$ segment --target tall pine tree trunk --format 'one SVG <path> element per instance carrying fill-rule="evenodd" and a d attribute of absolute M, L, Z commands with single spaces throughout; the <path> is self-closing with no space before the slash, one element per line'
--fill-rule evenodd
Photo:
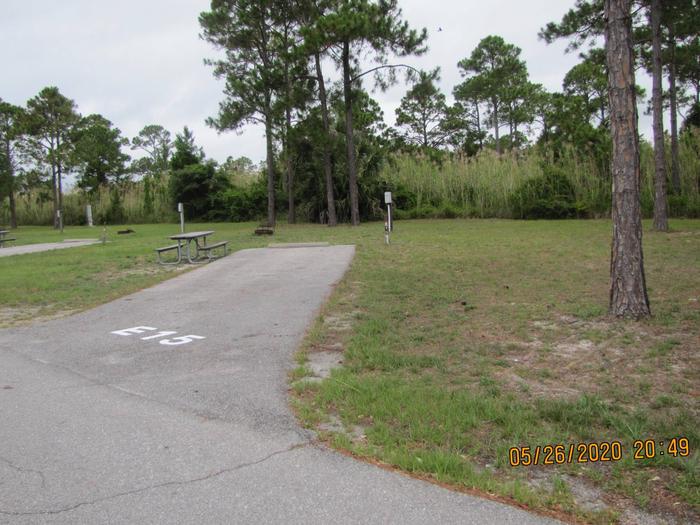
<path fill-rule="evenodd" d="M 479 135 L 479 150 L 483 150 L 483 139 L 481 126 L 481 122 L 479 105 L 477 101 L 474 101 L 475 110 L 476 118 L 476 125 L 477 131 Z"/>
<path fill-rule="evenodd" d="M 667 177 L 663 125 L 662 88 L 661 26 L 661 0 L 651 0 L 652 52 L 652 76 L 653 82 L 652 93 L 655 172 L 654 180 L 655 192 L 653 225 L 655 230 L 664 232 L 668 231 Z"/>
<path fill-rule="evenodd" d="M 57 221 L 57 228 L 61 228 L 64 222 L 63 211 L 63 205 L 62 182 L 62 166 L 59 160 L 57 167 L 57 173 L 58 209 L 60 213 L 60 216 Z"/>
<path fill-rule="evenodd" d="M 57 209 L 60 214 L 60 218 L 57 213 L 55 228 L 62 228 L 64 219 L 63 216 L 63 205 L 62 182 L 62 156 L 60 135 L 57 135 L 56 140 L 56 155 L 57 159 L 56 164 L 57 197 L 58 198 Z"/>
<path fill-rule="evenodd" d="M 678 195 L 681 191 L 680 170 L 678 129 L 677 115 L 678 117 L 677 100 L 676 69 L 676 51 L 675 36 L 672 31 L 669 44 L 671 52 L 669 68 L 670 122 L 671 130 L 671 150 L 672 158 L 671 179 L 673 192 Z"/>
<path fill-rule="evenodd" d="M 14 192 L 15 191 L 14 169 L 12 158 L 12 152 L 10 146 L 10 140 L 5 140 L 5 151 L 8 173 L 7 172 L 8 180 L 8 192 L 10 211 L 10 228 L 15 229 L 17 228 L 16 204 Z"/>
<path fill-rule="evenodd" d="M 287 98 L 285 110 L 286 127 L 285 132 L 285 166 L 287 182 L 288 202 L 288 223 L 293 225 L 296 221 L 295 205 L 294 196 L 294 172 L 291 160 L 290 151 L 291 112 L 289 95 L 290 89 L 289 82 L 287 84 Z"/>
<path fill-rule="evenodd" d="M 494 132 L 496 144 L 496 151 L 500 156 L 501 152 L 501 147 L 499 135 L 499 125 L 498 104 L 496 101 L 493 101 L 493 105 L 494 111 L 493 115 L 494 123 Z"/>
<path fill-rule="evenodd" d="M 288 201 L 288 223 L 292 224 L 296 223 L 296 216 L 294 194 L 294 172 L 288 148 L 285 157 L 285 166 L 287 179 Z"/>
<path fill-rule="evenodd" d="M 349 188 L 351 219 L 351 224 L 355 226 L 360 224 L 359 209 L 359 201 L 356 162 L 355 153 L 352 102 L 351 70 L 350 65 L 350 49 L 349 42 L 346 41 L 343 46 L 342 58 L 343 66 L 343 80 L 345 109 L 346 139 Z"/>
<path fill-rule="evenodd" d="M 509 149 L 512 151 L 514 143 L 513 134 L 514 136 L 514 125 L 512 115 L 512 110 L 510 110 L 509 113 Z"/>
<path fill-rule="evenodd" d="M 18 226 L 17 216 L 16 209 L 16 203 L 15 199 L 14 188 L 10 188 L 9 193 L 10 217 L 10 227 L 15 230 Z"/>
<path fill-rule="evenodd" d="M 56 167 L 53 159 L 51 163 L 52 179 L 53 208 L 53 225 L 55 230 L 59 228 L 58 220 L 58 216 L 57 212 L 59 208 L 58 205 L 58 189 L 56 171 Z"/>
<path fill-rule="evenodd" d="M 628 317 L 637 319 L 651 315 L 646 287 L 643 260 L 640 194 L 640 174 L 639 143 L 631 33 L 631 0 L 605 0 L 606 29 L 605 33 L 610 109 L 610 123 L 613 146 L 612 171 L 613 182 L 612 193 L 612 207 L 613 233 L 611 253 L 611 281 L 609 313 L 617 317 Z"/>
<path fill-rule="evenodd" d="M 324 78 L 321 66 L 320 55 L 316 52 L 315 57 L 316 70 L 319 84 L 319 96 L 321 107 L 324 131 L 323 152 L 323 160 L 324 178 L 326 187 L 326 191 L 328 219 L 328 225 L 332 227 L 337 225 L 337 219 L 334 194 L 332 171 L 331 148 L 331 139 L 330 122 L 327 104 L 327 97 Z"/>
<path fill-rule="evenodd" d="M 267 222 L 267 226 L 271 227 L 275 227 L 275 185 L 274 162 L 273 139 L 273 124 L 271 102 L 271 97 L 268 92 L 265 96 L 265 102 L 266 106 L 265 115 L 266 151 L 267 173 L 267 195 L 268 199 Z"/>

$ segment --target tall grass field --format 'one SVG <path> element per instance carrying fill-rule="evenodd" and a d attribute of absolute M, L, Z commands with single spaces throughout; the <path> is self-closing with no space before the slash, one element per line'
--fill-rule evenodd
<path fill-rule="evenodd" d="M 365 208 L 381 211 L 383 190 L 394 191 L 397 218 L 609 218 L 611 202 L 611 180 L 608 166 L 598 158 L 565 148 L 555 156 L 533 147 L 526 152 L 515 152 L 499 155 L 488 149 L 473 157 L 448 156 L 441 163 L 417 154 L 388 155 L 378 176 L 380 184 L 364 184 L 374 189 L 362 197 L 373 201 Z M 168 175 L 164 174 L 158 179 L 132 181 L 111 189 L 103 188 L 91 194 L 75 188 L 64 196 L 63 222 L 68 225 L 83 225 L 86 221 L 85 206 L 91 204 L 96 224 L 130 224 L 171 222 L 175 220 L 175 205 L 168 191 Z M 680 145 L 680 163 L 681 185 L 680 192 L 674 192 L 669 184 L 669 212 L 672 217 L 700 218 L 700 132 L 691 133 L 683 133 Z M 49 188 L 20 193 L 17 197 L 18 222 L 22 225 L 48 225 L 52 223 L 53 205 Z M 653 150 L 647 142 L 641 142 L 641 200 L 644 217 L 651 217 L 653 213 L 654 191 L 654 171 Z M 250 217 L 265 216 L 265 198 L 254 204 L 246 200 L 245 206 L 260 206 L 260 210 L 251 210 Z M 9 224 L 9 207 L 6 199 L 0 205 L 0 224 Z M 232 208 L 217 215 L 235 220 L 237 215 L 229 199 L 219 200 Z M 231 181 L 234 187 L 243 187 L 254 182 L 249 178 L 243 181 L 233 177 Z M 279 214 L 285 215 L 283 190 L 280 184 Z M 669 153 L 667 172 L 671 172 Z M 319 194 L 324 194 L 325 188 L 318 188 Z M 298 202 L 298 207 L 303 208 L 304 202 Z"/>
<path fill-rule="evenodd" d="M 388 186 L 403 189 L 408 197 L 398 205 L 400 218 L 442 218 L 465 217 L 492 218 L 518 218 L 516 197 L 527 200 L 538 196 L 526 194 L 531 187 L 523 183 L 545 176 L 546 169 L 554 169 L 566 179 L 573 190 L 572 203 L 578 217 L 599 218 L 609 216 L 611 203 L 611 181 L 608 167 L 599 165 L 595 157 L 586 157 L 570 149 L 562 152 L 556 159 L 536 151 L 525 154 L 507 154 L 499 156 L 494 152 L 487 151 L 472 158 L 452 158 L 438 166 L 427 157 L 411 156 L 397 156 L 384 166 L 381 176 Z M 681 192 L 676 194 L 669 190 L 669 211 L 673 217 L 700 217 L 700 133 L 685 136 L 680 148 Z M 641 197 L 643 213 L 647 217 L 653 216 L 654 188 L 654 168 L 653 149 L 647 144 L 642 142 L 641 157 Z M 668 155 L 667 173 L 672 172 Z"/>

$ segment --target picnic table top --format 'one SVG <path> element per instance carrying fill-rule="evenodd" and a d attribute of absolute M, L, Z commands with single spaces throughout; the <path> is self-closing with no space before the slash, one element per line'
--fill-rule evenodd
<path fill-rule="evenodd" d="M 169 238 L 175 240 L 189 240 L 207 236 L 216 233 L 213 231 L 200 231 L 194 232 L 182 233 L 170 236 Z"/>
<path fill-rule="evenodd" d="M 4 235 L 10 233 L 10 230 L 0 230 L 0 235 Z"/>

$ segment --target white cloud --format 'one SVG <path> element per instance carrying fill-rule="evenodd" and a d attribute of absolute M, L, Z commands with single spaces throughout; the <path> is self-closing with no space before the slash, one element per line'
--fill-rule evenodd
<path fill-rule="evenodd" d="M 107 117 L 129 137 L 133 137 L 145 124 L 158 123 L 175 133 L 185 125 L 191 128 L 208 155 L 220 161 L 229 156 L 247 156 L 256 161 L 264 158 L 265 145 L 263 131 L 258 127 L 247 127 L 242 134 L 231 133 L 219 134 L 205 125 L 205 118 L 215 115 L 222 96 L 222 84 L 214 79 L 203 58 L 215 56 L 216 51 L 199 37 L 198 14 L 209 8 L 209 2 L 193 0 L 123 0 L 119 2 L 92 0 L 2 0 L 0 60 L 5 70 L 0 97 L 15 104 L 23 104 L 47 85 L 57 85 L 63 94 L 75 100 L 83 114 L 100 113 Z M 557 20 L 574 2 L 529 1 L 506 0 L 487 2 L 472 0 L 402 0 L 404 18 L 415 28 L 427 27 L 429 34 L 429 52 L 422 56 L 403 60 L 426 70 L 440 65 L 442 73 L 441 87 L 450 99 L 452 88 L 461 81 L 456 63 L 467 56 L 483 37 L 495 33 L 521 48 L 533 81 L 541 83 L 550 90 L 560 89 L 563 76 L 577 61 L 576 55 L 565 55 L 563 41 L 549 46 L 537 38 L 538 30 L 549 21 Z M 394 112 L 407 88 L 401 83 L 385 92 L 373 94 L 382 106 L 387 123 L 394 124 Z M 648 119 L 642 115 L 642 129 L 648 135 Z M 337 79 L 337 74 L 326 68 L 326 74 Z"/>

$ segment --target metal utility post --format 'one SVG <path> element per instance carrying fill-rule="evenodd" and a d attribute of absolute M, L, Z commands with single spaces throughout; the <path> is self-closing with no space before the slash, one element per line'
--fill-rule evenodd
<path fill-rule="evenodd" d="M 86 207 L 86 216 L 87 222 L 89 227 L 93 227 L 93 221 L 92 208 L 90 204 L 89 203 Z"/>
<path fill-rule="evenodd" d="M 393 230 L 393 222 L 391 210 L 392 206 L 392 197 L 391 192 L 385 192 L 384 197 L 385 202 L 387 206 L 387 219 L 385 223 L 385 242 L 387 245 L 390 244 L 390 234 Z"/>
<path fill-rule="evenodd" d="M 387 206 L 387 217 L 388 231 L 393 232 L 392 204 L 392 196 L 391 192 L 385 192 L 384 196 L 385 202 Z"/>
<path fill-rule="evenodd" d="M 184 208 L 183 203 L 178 203 L 178 210 L 180 217 L 180 219 L 181 233 L 185 233 L 184 212 Z"/>

